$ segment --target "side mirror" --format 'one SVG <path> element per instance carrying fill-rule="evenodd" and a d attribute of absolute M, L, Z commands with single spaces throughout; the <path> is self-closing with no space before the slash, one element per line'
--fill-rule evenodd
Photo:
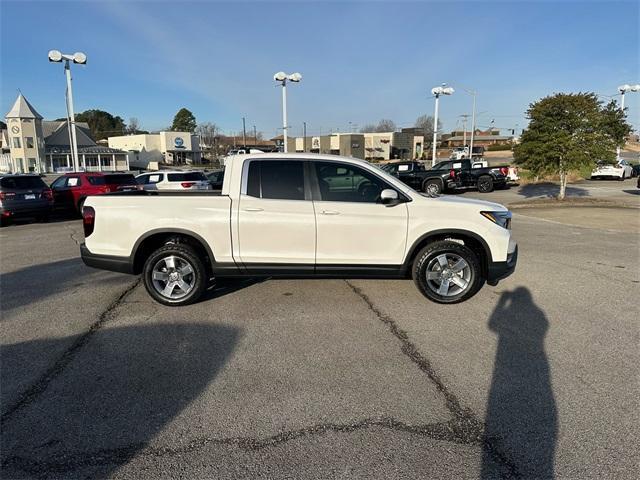
<path fill-rule="evenodd" d="M 385 205 L 390 206 L 396 205 L 399 201 L 399 197 L 397 191 L 393 189 L 384 189 L 380 195 L 381 203 Z"/>

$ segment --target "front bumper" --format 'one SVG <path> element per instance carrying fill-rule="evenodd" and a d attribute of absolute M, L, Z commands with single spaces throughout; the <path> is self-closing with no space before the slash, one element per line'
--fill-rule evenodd
<path fill-rule="evenodd" d="M 80 246 L 80 251 L 82 260 L 87 266 L 100 269 L 122 273 L 133 274 L 133 263 L 130 257 L 125 257 L 105 255 L 95 254 L 89 251 L 89 250 L 83 242 Z"/>
<path fill-rule="evenodd" d="M 518 255 L 518 248 L 517 245 L 512 253 L 507 255 L 507 260 L 504 262 L 492 262 L 488 264 L 487 279 L 487 283 L 492 286 L 497 285 L 499 281 L 509 276 L 515 271 Z"/>

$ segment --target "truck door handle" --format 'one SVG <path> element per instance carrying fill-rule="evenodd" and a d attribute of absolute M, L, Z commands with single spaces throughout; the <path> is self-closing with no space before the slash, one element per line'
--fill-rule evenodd
<path fill-rule="evenodd" d="M 249 212 L 259 212 L 263 211 L 263 208 L 255 207 L 248 207 L 244 209 L 244 211 Z"/>
<path fill-rule="evenodd" d="M 320 212 L 324 215 L 339 215 L 340 213 L 341 212 L 328 210 L 323 210 Z"/>

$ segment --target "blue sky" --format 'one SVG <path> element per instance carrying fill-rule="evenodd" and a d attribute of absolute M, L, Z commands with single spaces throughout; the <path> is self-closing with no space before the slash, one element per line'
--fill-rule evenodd
<path fill-rule="evenodd" d="M 478 90 L 478 126 L 523 127 L 528 103 L 554 92 L 593 91 L 611 96 L 622 83 L 640 83 L 639 2 L 631 2 L 343 2 L 107 2 L 101 1 L 49 2 L 0 0 L 1 114 L 9 110 L 19 88 L 46 119 L 64 116 L 64 79 L 62 65 L 47 63 L 47 51 L 54 48 L 65 52 L 84 51 L 88 57 L 87 67 L 73 66 L 76 112 L 95 107 L 126 118 L 137 117 L 144 129 L 155 130 L 169 126 L 177 109 L 187 106 L 200 122 L 214 121 L 226 132 L 242 130 L 242 118 L 270 138 L 281 124 L 281 96 L 271 77 L 278 70 L 302 72 L 303 82 L 288 89 L 290 135 L 300 135 L 305 120 L 310 134 L 326 133 L 390 117 L 399 126 L 411 126 L 418 115 L 433 113 L 434 102 L 428 91 L 444 81 L 458 89 L 454 95 L 441 100 L 441 116 L 446 130 L 461 126 L 459 115 L 471 112 L 471 98 L 461 87 Z M 630 121 L 640 129 L 640 92 L 626 95 Z"/>

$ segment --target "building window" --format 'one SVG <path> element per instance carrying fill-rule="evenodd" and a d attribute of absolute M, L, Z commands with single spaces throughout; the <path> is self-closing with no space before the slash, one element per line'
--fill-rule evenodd
<path fill-rule="evenodd" d="M 25 140 L 26 148 L 33 149 L 34 147 L 34 138 L 32 137 L 25 137 Z"/>
<path fill-rule="evenodd" d="M 29 158 L 28 161 L 28 168 L 29 172 L 35 172 L 36 170 L 36 159 L 34 158 Z"/>
<path fill-rule="evenodd" d="M 21 138 L 19 137 L 13 137 L 13 148 L 21 148 Z"/>

